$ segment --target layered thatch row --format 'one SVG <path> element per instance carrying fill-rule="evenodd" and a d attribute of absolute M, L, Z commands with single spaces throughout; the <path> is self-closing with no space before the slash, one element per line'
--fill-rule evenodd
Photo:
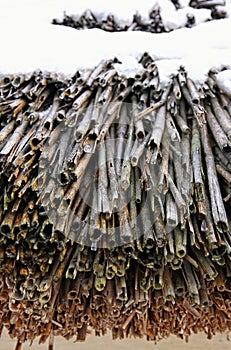
<path fill-rule="evenodd" d="M 159 5 L 158 5 L 150 12 L 148 20 L 141 17 L 138 13 L 134 15 L 133 20 L 130 25 L 124 24 L 116 20 L 113 14 L 106 15 L 105 18 L 97 18 L 97 16 L 89 10 L 87 10 L 78 18 L 75 16 L 65 14 L 63 20 L 55 19 L 53 20 L 53 24 L 59 24 L 63 25 L 77 29 L 85 29 L 98 28 L 107 31 L 112 32 L 117 31 L 138 30 L 142 30 L 148 32 L 157 33 L 166 32 L 164 25 L 161 18 Z"/>
<path fill-rule="evenodd" d="M 226 93 L 219 90 L 216 83 L 216 73 L 211 72 L 203 86 L 196 86 L 182 66 L 165 89 L 160 86 L 157 66 L 146 52 L 141 58 L 142 70 L 133 78 L 119 76 L 114 66 L 115 60 L 103 61 L 94 69 L 77 73 L 72 79 L 66 80 L 54 75 L 37 72 L 31 75 L 3 76 L 1 80 L 0 130 L 0 270 L 0 323 L 7 328 L 11 336 L 18 338 L 18 350 L 24 341 L 41 335 L 41 343 L 49 337 L 51 350 L 54 336 L 60 334 L 67 338 L 74 336 L 83 341 L 89 328 L 93 328 L 97 335 L 105 334 L 106 330 L 112 330 L 113 338 L 130 336 L 141 337 L 156 341 L 172 333 L 187 338 L 192 332 L 205 331 L 208 336 L 231 329 L 231 239 L 230 235 L 231 123 L 231 102 Z"/>
<path fill-rule="evenodd" d="M 65 13 L 63 19 L 54 19 L 53 24 L 63 25 L 77 29 L 85 29 L 98 28 L 109 32 L 126 31 L 142 31 L 154 33 L 168 32 L 176 28 L 167 27 L 163 22 L 161 14 L 161 7 L 157 1 L 156 5 L 154 0 L 153 7 L 149 13 L 148 18 L 143 18 L 138 12 L 134 14 L 133 19 L 130 24 L 124 23 L 116 18 L 113 13 L 104 15 L 94 14 L 91 10 L 87 10 L 81 15 L 69 15 Z M 226 1 L 220 0 L 204 0 L 202 1 L 194 0 L 189 3 L 188 12 L 185 21 L 185 27 L 190 28 L 198 24 L 195 16 L 195 12 L 190 11 L 190 7 L 193 9 L 207 9 L 211 10 L 211 16 L 210 20 L 225 18 L 227 17 L 227 13 L 224 7 Z M 175 5 L 177 11 L 182 7 L 177 0 L 171 2 Z M 183 18 L 186 14 L 182 14 Z"/>

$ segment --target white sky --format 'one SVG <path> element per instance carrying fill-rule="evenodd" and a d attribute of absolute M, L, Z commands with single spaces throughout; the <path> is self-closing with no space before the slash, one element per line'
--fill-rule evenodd
<path fill-rule="evenodd" d="M 135 72 L 138 68 L 136 58 L 141 56 L 143 52 L 147 51 L 157 59 L 162 83 L 167 82 L 170 75 L 176 71 L 180 64 L 185 65 L 190 75 L 194 80 L 203 82 L 210 67 L 231 67 L 231 18 L 200 24 L 190 29 L 184 28 L 168 33 L 158 34 L 139 32 L 124 32 L 110 33 L 95 29 L 78 31 L 74 29 L 62 26 L 55 26 L 51 24 L 53 18 L 62 17 L 65 9 L 67 14 L 82 14 L 84 9 L 91 8 L 94 13 L 101 15 L 111 12 L 125 21 L 130 21 L 136 11 L 147 17 L 149 11 L 152 7 L 155 0 L 148 0 L 144 1 L 134 0 L 130 2 L 110 0 L 81 0 L 77 1 L 51 0 L 0 0 L 0 22 L 1 44 L 0 73 L 10 73 L 29 72 L 39 68 L 43 70 L 61 72 L 67 75 L 74 74 L 77 69 L 95 66 L 103 58 L 118 57 L 125 64 L 119 69 L 127 73 Z M 185 7 L 177 13 L 169 0 L 158 0 L 162 7 L 162 14 L 165 24 L 173 28 L 184 22 L 184 17 L 188 9 L 186 0 L 180 0 Z M 199 24 L 208 15 L 208 10 L 202 14 L 198 9 L 196 19 Z M 227 7 L 231 15 L 231 1 L 229 0 Z"/>

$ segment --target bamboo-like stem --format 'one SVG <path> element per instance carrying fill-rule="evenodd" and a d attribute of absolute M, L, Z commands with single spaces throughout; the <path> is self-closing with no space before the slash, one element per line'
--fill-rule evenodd
<path fill-rule="evenodd" d="M 131 164 L 133 167 L 137 166 L 138 162 L 144 151 L 150 138 L 150 134 L 147 134 L 144 138 L 142 142 L 140 142 L 136 140 L 132 149 L 131 152 L 130 158 Z"/>
<path fill-rule="evenodd" d="M 231 176 L 230 172 L 229 172 L 223 168 L 220 164 L 216 164 L 216 169 L 219 174 L 229 183 L 231 183 Z"/>
<path fill-rule="evenodd" d="M 8 140 L 4 147 L 3 148 L 0 152 L 1 155 L 7 155 L 14 149 L 15 149 L 24 133 L 29 123 L 29 122 L 25 120 L 25 121 L 14 130 L 14 132 Z"/>
<path fill-rule="evenodd" d="M 158 102 L 152 106 L 149 107 L 145 110 L 139 113 L 135 116 L 135 121 L 137 121 L 143 118 L 148 115 L 152 112 L 162 107 L 166 102 L 168 94 L 169 94 L 170 88 L 169 89 L 165 89 L 167 90 L 163 93 L 162 100 Z"/>
<path fill-rule="evenodd" d="M 133 137 L 133 123 L 131 122 L 129 126 L 128 132 L 128 136 L 127 143 L 125 148 L 122 166 L 121 173 L 121 188 L 125 191 L 127 190 L 130 184 L 131 170 L 131 162 L 129 161 L 129 157 L 132 149 Z"/>
<path fill-rule="evenodd" d="M 205 124 L 201 130 L 201 135 L 205 158 L 207 169 L 207 173 L 209 185 L 209 190 L 212 210 L 212 214 L 216 227 L 219 232 L 226 231 L 228 230 L 228 225 L 226 213 L 221 195 L 218 181 L 216 171 L 213 155 L 211 147 L 209 140 L 208 131 Z"/>
<path fill-rule="evenodd" d="M 201 147 L 199 131 L 195 121 L 193 123 L 193 130 L 191 144 L 191 149 L 192 165 L 194 180 L 194 187 L 196 199 L 197 204 L 200 215 L 204 216 L 206 211 L 205 206 L 205 198 L 204 177 L 202 163 Z"/>
<path fill-rule="evenodd" d="M 99 169 L 98 180 L 98 210 L 101 212 L 105 213 L 109 213 L 110 211 L 109 201 L 108 194 L 108 178 L 106 168 L 106 149 L 104 139 L 99 145 L 99 152 L 98 165 Z"/>
<path fill-rule="evenodd" d="M 4 143 L 7 138 L 12 132 L 14 129 L 16 124 L 15 120 L 11 120 L 11 122 L 3 127 L 0 132 L 0 141 L 3 146 L 4 144 Z M 2 149 L 2 146 L 1 147 Z"/>
<path fill-rule="evenodd" d="M 193 249 L 194 252 L 196 256 L 197 257 L 201 267 L 205 274 L 205 278 L 208 280 L 214 280 L 216 277 L 218 273 L 216 270 L 216 269 L 212 262 L 211 262 L 203 256 L 203 255 L 199 250 L 195 249 Z"/>
<path fill-rule="evenodd" d="M 226 111 L 222 109 L 217 99 L 218 98 L 212 97 L 211 100 L 212 107 L 218 123 L 219 123 L 227 136 L 228 140 L 230 140 L 231 138 L 231 118 Z"/>
<path fill-rule="evenodd" d="M 187 260 L 185 260 L 183 266 L 183 275 L 189 291 L 190 295 L 198 295 L 198 291 L 199 287 L 195 278 L 195 276 L 193 272 L 192 268 L 190 264 Z"/>
<path fill-rule="evenodd" d="M 173 181 L 172 177 L 169 175 L 168 177 L 168 181 L 169 185 L 172 195 L 174 198 L 176 203 L 179 208 L 179 209 L 183 209 L 186 205 L 184 199 L 183 199 L 181 194 L 176 186 Z"/>
<path fill-rule="evenodd" d="M 186 240 L 187 234 L 186 236 L 186 231 L 181 231 L 178 227 L 174 229 L 174 235 L 175 245 L 175 249 L 177 257 L 182 258 L 186 255 L 186 244 L 187 244 Z"/>
<path fill-rule="evenodd" d="M 173 302 L 173 301 L 175 297 L 175 293 L 172 278 L 170 271 L 168 266 L 165 267 L 164 276 L 164 280 L 163 293 L 164 301 L 166 302 L 171 301 L 169 302 Z"/>
<path fill-rule="evenodd" d="M 222 129 L 220 125 L 213 114 L 209 106 L 206 107 L 207 111 L 207 118 L 210 129 L 218 145 L 222 151 L 227 152 L 230 150 L 230 143 L 227 137 Z"/>

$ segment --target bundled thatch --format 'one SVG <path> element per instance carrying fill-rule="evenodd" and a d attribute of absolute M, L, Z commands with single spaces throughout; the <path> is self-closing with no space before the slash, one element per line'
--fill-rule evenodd
<path fill-rule="evenodd" d="M 154 33 L 159 33 L 168 32 L 176 28 L 174 26 L 172 28 L 164 24 L 161 13 L 161 8 L 160 3 L 153 1 L 153 7 L 150 11 L 147 18 L 143 18 L 138 12 L 134 13 L 132 23 L 125 23 L 117 18 L 113 13 L 105 14 L 103 17 L 102 14 L 96 14 L 88 9 L 81 15 L 64 14 L 63 19 L 53 19 L 53 24 L 63 25 L 77 29 L 85 29 L 98 28 L 109 32 L 130 31 L 142 31 Z M 189 5 L 185 21 L 185 27 L 190 28 L 198 24 L 195 16 L 195 10 L 207 9 L 211 10 L 210 17 L 204 20 L 214 20 L 228 17 L 224 5 L 227 3 L 223 0 L 192 0 Z M 172 0 L 173 5 L 174 4 L 177 11 L 182 8 L 178 0 Z M 194 10 L 194 11 L 190 11 L 190 7 Z M 185 14 L 181 15 L 185 17 Z M 177 24 L 174 25 L 177 27 Z"/>
<path fill-rule="evenodd" d="M 59 24 L 63 25 L 77 29 L 85 29 L 98 28 L 107 31 L 111 32 L 118 31 L 127 31 L 142 30 L 148 32 L 157 33 L 166 32 L 160 14 L 160 9 L 157 4 L 150 13 L 148 19 L 144 19 L 139 13 L 134 14 L 133 20 L 130 25 L 121 23 L 121 21 L 118 21 L 113 14 L 107 14 L 103 17 L 99 17 L 93 13 L 89 10 L 86 10 L 82 15 L 77 18 L 75 16 L 64 14 L 64 18 L 62 20 L 56 19 L 53 20 L 53 24 Z"/>
<path fill-rule="evenodd" d="M 94 69 L 77 73 L 68 81 L 57 76 L 39 72 L 29 75 L 2 76 L 0 88 L 0 162 L 1 166 L 0 179 L 0 328 L 7 327 L 10 336 L 18 338 L 17 350 L 26 341 L 41 335 L 41 343 L 50 337 L 49 349 L 52 349 L 54 334 L 83 341 L 89 329 L 94 329 L 97 336 L 111 329 L 113 338 L 135 336 L 157 341 L 171 333 L 186 339 L 192 332 L 205 331 L 210 339 L 213 334 L 231 329 L 231 240 L 230 236 L 231 124 L 231 104 L 229 96 L 217 87 L 216 72 L 211 72 L 203 86 L 196 86 L 182 66 L 165 89 L 160 86 L 157 66 L 146 52 L 140 59 L 143 68 L 133 79 L 118 75 L 114 65 L 117 60 L 103 61 Z"/>

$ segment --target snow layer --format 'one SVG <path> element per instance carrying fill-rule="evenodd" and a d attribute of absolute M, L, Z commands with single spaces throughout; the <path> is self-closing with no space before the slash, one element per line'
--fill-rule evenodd
<path fill-rule="evenodd" d="M 93 9 L 100 11 L 107 5 L 111 12 L 118 2 L 113 0 L 101 1 L 92 0 L 84 1 L 38 0 L 0 0 L 0 7 L 1 57 L 0 64 L 0 73 L 16 73 L 29 72 L 39 69 L 45 71 L 60 72 L 68 76 L 74 74 L 77 69 L 88 68 L 97 65 L 102 58 L 109 58 L 118 57 L 123 63 L 119 69 L 121 73 L 130 75 L 136 72 L 139 67 L 136 60 L 147 50 L 158 62 L 161 82 L 166 83 L 172 73 L 177 70 L 180 65 L 184 65 L 189 72 L 189 74 L 195 81 L 202 82 L 211 67 L 221 68 L 226 67 L 231 68 L 231 41 L 229 37 L 231 30 L 231 19 L 227 19 L 203 23 L 191 29 L 183 28 L 169 33 L 157 34 L 138 32 L 124 32 L 110 33 L 95 29 L 78 31 L 74 29 L 62 26 L 55 26 L 51 24 L 51 20 L 59 15 L 65 9 L 75 8 L 78 2 L 78 8 L 89 6 Z M 154 2 L 149 0 L 144 1 L 140 6 L 141 0 L 129 2 L 129 9 L 124 1 L 116 8 L 119 15 L 119 9 L 124 20 L 137 9 L 145 14 Z"/>
<path fill-rule="evenodd" d="M 172 3 L 167 0 L 162 0 L 161 3 L 161 10 L 160 12 L 164 26 L 167 30 L 173 30 L 175 29 L 184 27 L 187 23 L 187 15 L 190 14 L 194 16 L 195 20 L 195 25 L 197 25 L 206 21 L 211 20 L 211 10 L 207 9 L 195 9 L 191 7 L 187 6 L 176 11 L 175 7 Z M 168 5 L 169 6 L 165 6 L 165 1 Z M 169 4 L 173 5 L 170 8 Z"/>
<path fill-rule="evenodd" d="M 227 95 L 231 97 L 231 70 L 227 69 L 229 70 L 225 70 L 217 74 L 216 79 L 217 84 L 219 88 L 227 94 Z"/>

